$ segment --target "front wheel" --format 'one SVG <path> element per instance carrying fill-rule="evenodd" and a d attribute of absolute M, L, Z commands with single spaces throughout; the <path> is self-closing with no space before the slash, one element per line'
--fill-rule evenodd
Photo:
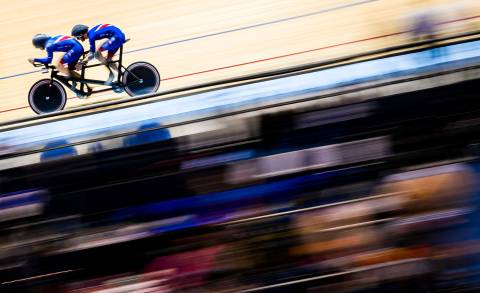
<path fill-rule="evenodd" d="M 128 95 L 135 96 L 154 93 L 158 90 L 160 83 L 160 75 L 154 66 L 146 62 L 135 62 L 127 67 L 125 71 L 123 76 L 122 81 L 124 88 Z"/>
<path fill-rule="evenodd" d="M 64 109 L 67 99 L 67 95 L 62 85 L 58 82 L 54 80 L 48 79 L 43 79 L 36 82 L 31 88 L 28 95 L 28 99 L 30 106 L 35 113 L 40 114 L 55 112 Z"/>

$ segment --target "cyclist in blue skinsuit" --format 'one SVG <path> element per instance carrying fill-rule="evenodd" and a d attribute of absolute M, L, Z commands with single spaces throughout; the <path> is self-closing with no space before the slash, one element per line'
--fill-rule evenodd
<path fill-rule="evenodd" d="M 64 56 L 60 60 L 55 66 L 58 71 L 69 77 L 80 78 L 80 74 L 74 71 L 77 63 L 84 51 L 83 46 L 76 40 L 72 37 L 68 36 L 60 35 L 53 37 L 43 34 L 38 34 L 33 37 L 32 42 L 35 47 L 46 51 L 48 55 L 44 58 L 29 58 L 28 61 L 33 64 L 35 62 L 46 64 L 52 63 L 53 57 L 53 53 L 58 52 L 65 52 Z"/>
<path fill-rule="evenodd" d="M 125 41 L 125 35 L 118 27 L 108 24 L 100 24 L 95 26 L 90 29 L 86 25 L 79 24 L 72 27 L 72 36 L 73 36 L 82 41 L 89 39 L 90 46 L 88 60 L 95 58 L 108 67 L 109 73 L 109 77 L 106 83 L 108 85 L 112 84 L 114 76 L 110 68 L 115 72 L 118 72 L 118 68 L 115 64 L 110 62 L 117 51 L 123 44 Z M 95 42 L 102 39 L 107 39 L 97 50 L 96 47 Z M 102 53 L 107 50 L 107 56 L 105 57 Z"/>

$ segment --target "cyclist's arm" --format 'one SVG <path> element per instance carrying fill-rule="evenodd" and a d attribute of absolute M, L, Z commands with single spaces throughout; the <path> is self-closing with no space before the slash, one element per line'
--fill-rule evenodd
<path fill-rule="evenodd" d="M 90 50 L 88 50 L 92 53 L 94 53 L 96 48 L 95 47 L 95 38 L 89 36 Z"/>
<path fill-rule="evenodd" d="M 52 51 L 51 47 L 47 47 L 47 53 L 48 53 L 47 57 L 43 58 L 35 58 L 34 61 L 35 62 L 46 64 L 50 64 L 52 62 L 53 58 L 53 49 Z"/>

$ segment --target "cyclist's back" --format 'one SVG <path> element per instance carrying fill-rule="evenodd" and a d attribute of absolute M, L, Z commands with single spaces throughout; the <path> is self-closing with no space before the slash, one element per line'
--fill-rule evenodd
<path fill-rule="evenodd" d="M 107 24 L 99 24 L 91 28 L 88 32 L 88 37 L 90 45 L 90 52 L 95 52 L 95 41 L 102 39 L 108 38 L 109 39 L 114 38 L 118 41 L 118 45 L 114 47 L 120 47 L 125 40 L 125 36 L 123 32 L 117 27 L 113 25 Z"/>
<path fill-rule="evenodd" d="M 68 52 L 74 48 L 74 51 L 79 53 L 79 58 L 83 52 L 83 48 L 81 44 L 74 38 L 69 36 L 59 35 L 58 36 L 52 37 L 47 41 L 45 45 L 45 49 L 48 54 L 46 58 L 39 58 L 35 59 L 35 62 L 39 62 L 41 63 L 48 64 L 52 62 L 54 52 Z"/>

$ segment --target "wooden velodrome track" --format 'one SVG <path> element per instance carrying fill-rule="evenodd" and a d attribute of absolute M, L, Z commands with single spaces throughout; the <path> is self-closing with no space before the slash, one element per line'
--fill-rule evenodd
<path fill-rule="evenodd" d="M 162 79 L 160 90 L 164 90 L 267 70 L 318 61 L 407 42 L 409 34 L 399 33 L 408 29 L 408 20 L 415 11 L 434 7 L 439 14 L 438 21 L 444 23 L 441 28 L 443 34 L 478 29 L 480 22 L 480 0 L 440 0 L 436 1 L 416 0 L 259 0 L 252 1 L 234 0 L 176 0 L 140 0 L 66 1 L 42 0 L 8 1 L 2 0 L 0 46 L 0 121 L 4 121 L 34 115 L 28 106 L 27 96 L 30 86 L 37 80 L 49 77 L 38 72 L 25 60 L 30 57 L 43 57 L 46 53 L 32 48 L 31 37 L 37 33 L 46 33 L 51 35 L 68 34 L 73 24 L 82 23 L 92 26 L 101 23 L 110 23 L 119 26 L 131 40 L 125 47 L 125 64 L 140 60 L 152 63 L 159 69 Z M 104 94 L 93 96 L 87 100 L 69 99 L 67 108 L 126 96 L 109 92 Z M 106 70 L 100 69 L 89 77 L 106 77 Z"/>

